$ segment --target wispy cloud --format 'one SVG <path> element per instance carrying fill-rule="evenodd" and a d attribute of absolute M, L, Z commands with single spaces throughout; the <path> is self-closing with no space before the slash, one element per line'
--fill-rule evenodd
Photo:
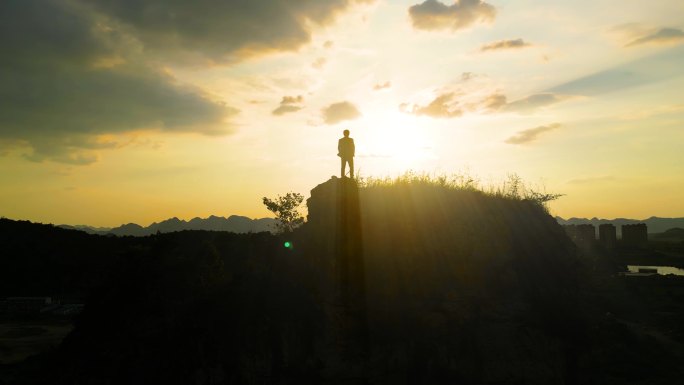
<path fill-rule="evenodd" d="M 319 57 L 312 63 L 312 67 L 316 69 L 321 69 L 326 65 L 327 61 L 328 60 L 324 57 Z"/>
<path fill-rule="evenodd" d="M 391 88 L 392 85 L 390 81 L 387 81 L 383 83 L 378 83 L 373 86 L 373 90 L 377 91 L 385 89 Z"/>
<path fill-rule="evenodd" d="M 631 111 L 622 115 L 618 116 L 618 119 L 625 120 L 640 120 L 656 116 L 680 113 L 684 111 L 684 104 L 675 104 L 673 105 L 664 105 L 652 108 L 640 109 L 635 111 Z"/>
<path fill-rule="evenodd" d="M 466 82 L 478 76 L 478 75 L 475 74 L 471 72 L 463 72 L 461 75 L 461 80 L 462 82 Z"/>
<path fill-rule="evenodd" d="M 616 177 L 609 175 L 604 176 L 587 177 L 572 179 L 566 182 L 568 183 L 566 184 L 579 185 L 594 184 L 599 183 L 615 181 Z"/>
<path fill-rule="evenodd" d="M 518 49 L 528 47 L 532 45 L 520 38 L 519 39 L 509 40 L 503 40 L 486 44 L 479 49 L 484 52 L 487 51 L 501 50 L 514 49 Z"/>
<path fill-rule="evenodd" d="M 628 43 L 625 47 L 631 47 L 646 44 L 667 44 L 684 42 L 684 33 L 681 29 L 675 28 L 662 28 L 648 34 L 635 39 Z"/>
<path fill-rule="evenodd" d="M 410 106 L 404 103 L 400 108 L 401 110 L 419 116 L 427 116 L 435 118 L 451 118 L 461 116 L 464 112 L 456 105 L 458 104 L 454 101 L 456 93 L 450 92 L 439 95 L 426 105 L 416 105 Z"/>
<path fill-rule="evenodd" d="M 507 103 L 507 98 L 505 95 L 498 93 L 494 93 L 487 96 L 480 102 L 480 106 L 486 111 L 490 112 L 494 112 L 499 111 L 506 107 Z"/>
<path fill-rule="evenodd" d="M 569 98 L 569 96 L 560 94 L 546 92 L 527 96 L 508 103 L 508 97 L 500 92 L 495 92 L 480 100 L 470 104 L 471 109 L 492 113 L 508 112 L 527 113 L 532 113 L 539 109 L 553 105 Z"/>
<path fill-rule="evenodd" d="M 545 107 L 559 102 L 567 98 L 567 97 L 558 94 L 550 93 L 541 93 L 537 94 L 534 94 L 507 104 L 502 108 L 505 110 L 519 112 L 531 112 L 543 107 Z"/>
<path fill-rule="evenodd" d="M 288 113 L 296 112 L 302 109 L 303 98 L 302 94 L 297 96 L 283 96 L 279 106 L 272 111 L 272 115 L 281 116 Z"/>
<path fill-rule="evenodd" d="M 647 84 L 654 83 L 681 76 L 684 60 L 684 46 L 677 46 L 634 61 L 618 65 L 614 67 L 573 80 L 569 82 L 551 88 L 546 92 L 565 94 L 591 96 L 618 91 Z"/>
<path fill-rule="evenodd" d="M 436 0 L 427 0 L 422 3 L 411 6 L 408 11 L 414 28 L 424 30 L 446 30 L 457 31 L 468 27 L 478 22 L 488 23 L 494 21 L 496 14 L 496 10 L 494 6 L 480 0 L 457 0 L 450 6 Z"/>
<path fill-rule="evenodd" d="M 457 118 L 466 113 L 484 113 L 488 114 L 503 113 L 515 113 L 528 114 L 560 102 L 569 98 L 569 96 L 551 93 L 545 93 L 535 94 L 509 102 L 505 94 L 497 91 L 483 97 L 481 92 L 470 92 L 458 87 L 445 87 L 437 93 L 429 103 L 402 103 L 399 107 L 402 112 L 423 116 L 427 116 L 435 118 Z"/>
<path fill-rule="evenodd" d="M 293 105 L 281 105 L 274 110 L 272 112 L 273 115 L 280 116 L 284 115 L 288 113 L 296 112 L 302 109 L 304 107 Z"/>
<path fill-rule="evenodd" d="M 346 101 L 341 101 L 343 102 L 334 103 L 330 105 L 322 110 L 323 119 L 326 124 L 331 125 L 339 123 L 343 121 L 356 119 L 361 116 L 361 114 L 356 106 L 350 102 Z"/>
<path fill-rule="evenodd" d="M 553 123 L 551 124 L 537 127 L 521 131 L 517 133 L 513 136 L 505 140 L 506 143 L 513 144 L 526 144 L 537 140 L 539 136 L 545 133 L 562 127 L 561 123 Z"/>
<path fill-rule="evenodd" d="M 302 103 L 303 101 L 303 97 L 302 95 L 299 95 L 295 96 L 283 96 L 282 101 L 281 99 L 281 104 L 295 104 Z"/>

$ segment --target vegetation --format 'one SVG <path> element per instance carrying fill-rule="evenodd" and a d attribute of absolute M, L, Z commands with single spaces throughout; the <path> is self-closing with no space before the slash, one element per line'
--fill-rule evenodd
<path fill-rule="evenodd" d="M 396 177 L 359 177 L 358 181 L 359 187 L 376 187 L 407 186 L 426 186 L 441 187 L 453 190 L 481 192 L 485 195 L 515 200 L 524 200 L 533 202 L 548 210 L 547 203 L 563 196 L 565 194 L 550 193 L 546 192 L 544 187 L 535 186 L 523 181 L 521 177 L 514 173 L 508 175 L 507 179 L 499 183 L 484 184 L 478 179 L 466 173 L 449 175 L 441 174 L 419 173 L 408 171 Z"/>
<path fill-rule="evenodd" d="M 284 196 L 279 196 L 273 200 L 263 196 L 263 203 L 267 208 L 267 209 L 275 214 L 277 222 L 276 225 L 278 233 L 289 233 L 304 223 L 304 219 L 298 210 L 299 207 L 303 201 L 303 195 L 298 193 L 289 192 Z"/>
<path fill-rule="evenodd" d="M 480 383 L 580 384 L 595 383 L 676 383 L 684 374 L 680 363 L 684 338 L 684 283 L 676 277 L 649 277 L 634 281 L 615 274 L 615 269 L 597 269 L 598 258 L 582 257 L 565 233 L 516 176 L 495 188 L 483 188 L 472 178 L 408 174 L 396 179 L 362 179 L 360 190 L 352 179 L 331 180 L 314 189 L 308 202 L 310 221 L 287 236 L 297 248 L 282 248 L 282 238 L 269 233 L 237 234 L 207 231 L 186 231 L 142 237 L 104 237 L 25 222 L 0 220 L 0 237 L 7 251 L 0 261 L 0 286 L 6 295 L 84 296 L 86 304 L 71 334 L 54 350 L 13 365 L 0 365 L 0 384 L 152 383 L 199 384 Z M 294 213 L 304 197 L 291 193 L 267 202 L 287 220 L 302 217 Z"/>

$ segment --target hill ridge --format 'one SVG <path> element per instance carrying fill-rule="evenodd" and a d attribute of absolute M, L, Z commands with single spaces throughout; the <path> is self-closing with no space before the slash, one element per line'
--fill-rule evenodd
<path fill-rule="evenodd" d="M 158 222 L 154 222 L 148 226 L 142 226 L 136 223 L 128 223 L 112 228 L 95 227 L 84 225 L 58 225 L 57 227 L 74 230 L 84 231 L 91 234 L 104 235 L 131 236 L 145 236 L 157 233 L 157 232 L 164 233 L 187 230 L 225 231 L 229 232 L 240 233 L 272 231 L 275 219 L 271 218 L 250 218 L 245 216 L 235 215 L 231 215 L 227 217 L 212 215 L 206 218 L 196 217 L 186 221 L 175 216 L 171 218 Z"/>

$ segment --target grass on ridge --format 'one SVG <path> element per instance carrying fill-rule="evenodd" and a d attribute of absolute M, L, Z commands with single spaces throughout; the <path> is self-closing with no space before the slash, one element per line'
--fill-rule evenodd
<path fill-rule="evenodd" d="M 532 201 L 547 210 L 547 203 L 563 196 L 565 194 L 549 193 L 542 187 L 533 186 L 525 182 L 516 174 L 509 174 L 505 181 L 498 183 L 493 183 L 485 185 L 479 180 L 466 173 L 449 175 L 441 174 L 419 173 L 412 171 L 408 171 L 396 177 L 367 177 L 359 176 L 357 180 L 359 187 L 364 188 L 406 186 L 428 186 L 445 188 L 450 190 L 479 192 L 489 196 L 507 199 Z"/>

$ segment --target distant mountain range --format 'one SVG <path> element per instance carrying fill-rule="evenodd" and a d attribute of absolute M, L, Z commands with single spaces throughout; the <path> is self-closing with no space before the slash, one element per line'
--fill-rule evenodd
<path fill-rule="evenodd" d="M 221 231 L 238 233 L 274 231 L 275 218 L 251 219 L 247 217 L 234 215 L 227 217 L 211 216 L 205 219 L 197 217 L 189 221 L 181 220 L 175 217 L 144 227 L 134 223 L 125 224 L 114 228 L 95 227 L 83 225 L 60 225 L 59 227 L 83 231 L 93 234 L 106 235 L 111 234 L 119 236 L 147 236 L 158 232 L 165 233 L 186 230 L 198 230 Z M 592 224 L 597 227 L 602 224 L 612 224 L 616 226 L 618 235 L 621 235 L 621 226 L 627 224 L 646 223 L 649 233 L 661 233 L 674 228 L 684 228 L 684 218 L 668 218 L 652 217 L 642 220 L 623 218 L 608 219 L 590 218 L 592 219 L 574 217 L 567 219 L 558 216 L 554 218 L 562 225 Z"/>
<path fill-rule="evenodd" d="M 677 228 L 684 228 L 684 218 L 669 218 L 651 217 L 647 219 L 640 220 L 621 218 L 611 219 L 599 219 L 595 217 L 590 219 L 584 218 L 569 218 L 567 220 L 557 216 L 555 219 L 562 225 L 592 224 L 592 225 L 597 226 L 604 224 L 612 224 L 616 226 L 618 235 L 621 235 L 621 226 L 628 224 L 645 223 L 648 228 L 648 233 L 662 233 L 670 229 Z"/>
<path fill-rule="evenodd" d="M 652 239 L 660 241 L 679 242 L 684 242 L 684 228 L 672 228 L 662 233 L 652 234 Z"/>
<path fill-rule="evenodd" d="M 157 233 L 166 233 L 187 230 L 197 230 L 220 231 L 239 233 L 273 231 L 275 220 L 274 218 L 269 218 L 251 219 L 247 217 L 234 215 L 227 217 L 212 216 L 205 218 L 201 218 L 197 217 L 188 221 L 182 220 L 175 217 L 144 227 L 134 223 L 125 224 L 114 228 L 106 228 L 81 225 L 72 226 L 68 225 L 58 225 L 62 228 L 84 231 L 88 233 L 102 235 L 133 236 L 145 236 Z"/>

